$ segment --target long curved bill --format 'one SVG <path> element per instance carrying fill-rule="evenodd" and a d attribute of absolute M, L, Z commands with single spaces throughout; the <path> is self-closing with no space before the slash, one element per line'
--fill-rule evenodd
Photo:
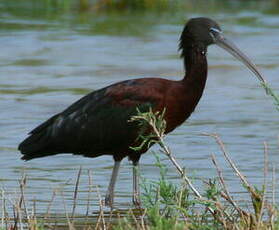
<path fill-rule="evenodd" d="M 263 77 L 257 68 L 247 56 L 234 45 L 234 43 L 230 41 L 223 36 L 222 32 L 216 29 L 212 29 L 210 33 L 212 37 L 214 40 L 215 44 L 224 49 L 234 56 L 236 58 L 245 64 L 257 77 L 262 83 L 266 83 L 265 79 Z"/>

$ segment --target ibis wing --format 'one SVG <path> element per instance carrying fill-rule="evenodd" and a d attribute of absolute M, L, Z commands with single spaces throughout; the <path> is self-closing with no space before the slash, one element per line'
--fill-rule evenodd
<path fill-rule="evenodd" d="M 141 111 L 146 111 L 151 107 L 156 106 L 156 98 L 147 97 L 141 89 L 140 85 L 136 87 L 129 87 L 128 81 L 120 84 L 114 85 L 91 93 L 82 98 L 62 112 L 54 116 L 30 132 L 30 136 L 19 145 L 19 150 L 24 154 L 23 159 L 30 160 L 28 159 L 61 153 L 69 153 L 80 154 L 93 157 L 104 154 L 111 154 L 116 151 L 120 151 L 130 146 L 136 138 L 138 134 L 138 127 L 133 123 L 129 122 L 130 118 L 137 113 L 137 107 Z"/>

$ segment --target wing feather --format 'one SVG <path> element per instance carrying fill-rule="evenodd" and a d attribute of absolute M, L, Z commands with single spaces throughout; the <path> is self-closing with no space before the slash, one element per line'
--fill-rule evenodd
<path fill-rule="evenodd" d="M 122 150 L 129 147 L 134 141 L 138 134 L 138 127 L 134 124 L 128 121 L 131 117 L 137 113 L 137 107 L 142 111 L 148 111 L 150 107 L 154 108 L 159 105 L 161 93 L 150 93 L 150 85 L 148 88 L 145 83 L 140 80 L 134 80 L 126 81 L 92 92 L 79 100 L 60 113 L 55 115 L 40 125 L 30 132 L 30 136 L 19 145 L 19 150 L 24 154 L 23 159 L 28 160 L 33 158 L 62 153 L 69 153 L 80 154 L 92 157 L 98 156 L 104 154 L 113 154 L 113 152 Z"/>

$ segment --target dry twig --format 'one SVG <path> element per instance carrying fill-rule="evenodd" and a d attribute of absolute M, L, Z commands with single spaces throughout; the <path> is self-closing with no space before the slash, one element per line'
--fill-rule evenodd
<path fill-rule="evenodd" d="M 75 212 L 76 205 L 77 201 L 77 197 L 79 184 L 82 168 L 81 165 L 78 172 L 76 183 L 75 186 L 74 196 L 74 200 L 73 205 L 71 218 L 73 219 Z"/>

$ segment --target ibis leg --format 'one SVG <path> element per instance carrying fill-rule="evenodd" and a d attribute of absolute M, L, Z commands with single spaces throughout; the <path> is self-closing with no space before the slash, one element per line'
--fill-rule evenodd
<path fill-rule="evenodd" d="M 133 163 L 133 202 L 135 206 L 140 206 L 141 202 L 140 201 L 139 182 L 139 165 L 138 161 L 134 162 Z"/>
<path fill-rule="evenodd" d="M 117 178 L 118 173 L 120 165 L 120 161 L 115 161 L 111 177 L 110 183 L 106 194 L 105 201 L 105 205 L 108 206 L 112 207 L 113 206 L 114 194 L 115 183 Z"/>

